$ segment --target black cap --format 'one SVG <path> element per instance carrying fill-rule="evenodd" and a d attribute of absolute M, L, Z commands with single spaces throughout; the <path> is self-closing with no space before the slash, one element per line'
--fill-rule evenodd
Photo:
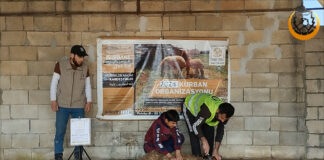
<path fill-rule="evenodd" d="M 84 50 L 83 46 L 79 45 L 74 45 L 73 47 L 72 45 L 71 52 L 72 53 L 78 55 L 79 57 L 83 57 L 88 56 L 85 49 Z"/>

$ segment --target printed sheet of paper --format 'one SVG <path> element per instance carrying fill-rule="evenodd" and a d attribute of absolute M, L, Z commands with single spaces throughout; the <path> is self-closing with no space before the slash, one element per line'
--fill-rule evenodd
<path fill-rule="evenodd" d="M 71 146 L 88 145 L 92 144 L 91 143 L 91 119 L 89 118 L 72 118 L 70 121 L 70 142 Z"/>

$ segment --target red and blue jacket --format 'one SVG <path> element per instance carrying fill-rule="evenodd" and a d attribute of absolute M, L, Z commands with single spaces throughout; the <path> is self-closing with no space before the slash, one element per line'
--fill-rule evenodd
<path fill-rule="evenodd" d="M 165 122 L 165 117 L 163 112 L 159 118 L 155 120 L 147 132 L 145 136 L 144 143 L 144 149 L 146 153 L 150 152 L 154 150 L 158 151 L 160 153 L 165 155 L 170 152 L 168 152 L 167 147 L 169 147 L 169 146 L 165 146 L 164 147 L 163 142 L 169 141 L 172 137 L 174 146 L 170 146 L 172 147 L 176 150 L 180 150 L 183 142 L 184 141 L 183 136 L 179 131 L 180 130 L 176 127 L 172 128 L 172 129 L 167 126 Z"/>

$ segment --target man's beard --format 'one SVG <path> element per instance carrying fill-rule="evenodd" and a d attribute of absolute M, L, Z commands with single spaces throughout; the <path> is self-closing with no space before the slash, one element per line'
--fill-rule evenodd
<path fill-rule="evenodd" d="M 72 60 L 73 64 L 77 67 L 83 66 L 82 65 L 82 61 L 79 65 L 73 56 Z"/>

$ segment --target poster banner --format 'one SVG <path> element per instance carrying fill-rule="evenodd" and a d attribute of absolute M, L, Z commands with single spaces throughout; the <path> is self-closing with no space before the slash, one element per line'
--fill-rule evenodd
<path fill-rule="evenodd" d="M 228 40 L 224 39 L 220 40 L 212 39 L 188 39 L 180 40 L 170 39 L 166 40 L 152 39 L 117 39 L 101 38 L 97 40 L 97 74 L 98 108 L 97 117 L 101 119 L 150 119 L 155 118 L 163 112 L 170 109 L 174 109 L 180 112 L 185 97 L 191 94 L 198 93 L 208 93 L 219 97 L 225 101 L 229 101 L 230 89 L 229 66 L 229 55 L 227 51 Z"/>

